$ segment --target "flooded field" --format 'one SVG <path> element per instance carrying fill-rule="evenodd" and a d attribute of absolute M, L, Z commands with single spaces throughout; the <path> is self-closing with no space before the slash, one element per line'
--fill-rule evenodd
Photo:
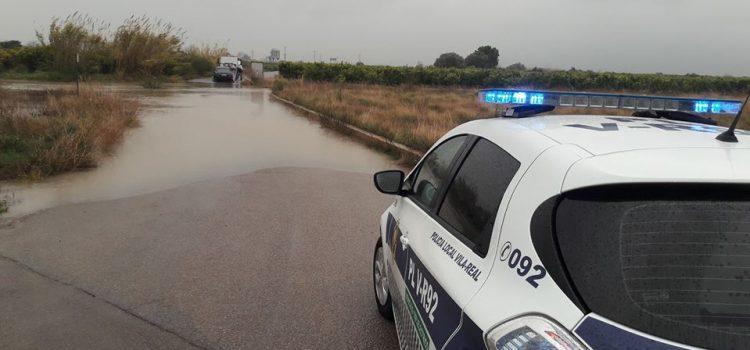
<path fill-rule="evenodd" d="M 247 173 L 262 169 L 278 167 L 309 167 L 364 172 L 371 172 L 395 166 L 393 160 L 333 131 L 320 126 L 317 122 L 298 115 L 291 109 L 269 99 L 269 90 L 252 88 L 235 88 L 203 83 L 171 85 L 164 89 L 152 91 L 141 89 L 137 85 L 119 84 L 102 85 L 102 88 L 114 90 L 142 99 L 145 107 L 141 114 L 141 126 L 128 132 L 123 143 L 111 157 L 104 159 L 97 168 L 54 177 L 39 183 L 1 183 L 2 193 L 12 199 L 8 216 L 19 216 L 63 204 L 114 199 L 152 192 L 211 179 Z M 58 84 L 21 83 L 14 82 L 3 84 L 5 88 L 22 89 L 45 89 L 63 86 Z"/>

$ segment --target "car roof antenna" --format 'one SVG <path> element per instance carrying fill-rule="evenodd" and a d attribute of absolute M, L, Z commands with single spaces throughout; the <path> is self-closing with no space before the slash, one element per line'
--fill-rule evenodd
<path fill-rule="evenodd" d="M 734 143 L 739 142 L 735 134 L 735 130 L 739 120 L 743 113 L 745 107 L 750 99 L 750 93 L 740 108 L 731 125 L 727 130 L 717 136 L 716 139 L 723 142 L 730 142 Z"/>

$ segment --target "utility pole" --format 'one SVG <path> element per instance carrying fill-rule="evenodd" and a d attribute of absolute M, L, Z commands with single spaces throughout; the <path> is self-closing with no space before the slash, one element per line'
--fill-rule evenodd
<path fill-rule="evenodd" d="M 314 49 L 313 62 L 316 62 L 316 55 L 317 51 L 315 50 Z"/>
<path fill-rule="evenodd" d="M 287 48 L 288 47 L 284 46 L 284 54 L 283 58 L 284 56 L 283 60 L 286 61 L 287 59 Z"/>

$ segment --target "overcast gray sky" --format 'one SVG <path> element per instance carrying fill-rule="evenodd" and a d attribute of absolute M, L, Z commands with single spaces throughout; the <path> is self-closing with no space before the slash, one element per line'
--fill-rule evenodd
<path fill-rule="evenodd" d="M 271 48 L 286 48 L 289 60 L 311 60 L 316 50 L 318 57 L 336 57 L 355 63 L 360 53 L 364 63 L 398 65 L 431 64 L 440 53 L 453 51 L 466 55 L 480 45 L 489 44 L 499 48 L 501 66 L 521 61 L 528 66 L 638 72 L 691 73 L 750 75 L 750 1 L 742 0 L 397 0 L 249 0 L 242 1 L 150 0 L 107 1 L 103 0 L 4 0 L 0 17 L 0 40 L 18 39 L 24 41 L 33 40 L 35 29 L 44 29 L 52 16 L 62 16 L 78 11 L 117 25 L 132 14 L 159 17 L 187 30 L 189 43 L 223 43 L 233 51 L 253 52 L 255 57 L 265 57 Z"/>

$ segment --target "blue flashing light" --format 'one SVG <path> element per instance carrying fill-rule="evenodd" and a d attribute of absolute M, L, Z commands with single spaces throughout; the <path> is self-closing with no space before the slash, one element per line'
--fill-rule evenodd
<path fill-rule="evenodd" d="M 540 105 L 544 103 L 544 94 L 540 94 L 536 93 L 530 95 L 530 99 L 529 103 L 533 105 Z"/>
<path fill-rule="evenodd" d="M 575 104 L 579 97 L 584 101 L 590 101 L 589 107 L 599 107 L 604 106 L 612 108 L 634 108 L 660 110 L 671 110 L 696 113 L 727 114 L 737 114 L 743 105 L 740 101 L 717 100 L 709 99 L 695 100 L 679 98 L 652 96 L 620 95 L 580 93 L 551 92 L 527 90 L 510 90 L 482 90 L 484 102 L 493 104 L 540 105 L 548 104 L 564 106 Z M 585 102 L 582 106 L 586 106 Z"/>
<path fill-rule="evenodd" d="M 719 102 L 713 102 L 712 101 L 710 111 L 711 109 L 711 113 L 721 113 L 721 112 L 723 108 L 723 103 Z"/>
<path fill-rule="evenodd" d="M 512 98 L 512 102 L 515 104 L 525 104 L 527 100 L 527 94 L 524 92 L 517 92 L 513 94 Z"/>
<path fill-rule="evenodd" d="M 489 91 L 485 93 L 485 102 L 490 103 L 495 103 L 496 95 L 497 94 L 493 91 Z"/>
<path fill-rule="evenodd" d="M 741 107 L 741 103 L 730 102 L 708 101 L 695 101 L 694 108 L 694 112 L 701 113 L 726 114 L 734 114 L 738 113 Z"/>
<path fill-rule="evenodd" d="M 694 107 L 694 111 L 700 113 L 707 113 L 709 109 L 709 102 L 707 101 L 696 101 Z"/>
<path fill-rule="evenodd" d="M 494 90 L 484 92 L 484 101 L 488 103 L 505 104 L 526 104 L 539 105 L 544 104 L 545 98 L 545 94 L 541 93 L 530 93 L 518 91 L 511 91 Z"/>
<path fill-rule="evenodd" d="M 721 111 L 724 113 L 728 113 L 735 114 L 739 113 L 740 110 L 742 106 L 742 103 L 723 102 L 722 105 Z"/>
<path fill-rule="evenodd" d="M 496 94 L 496 100 L 495 98 L 496 103 L 502 104 L 506 104 L 510 103 L 512 98 L 512 94 L 510 92 L 502 91 L 498 91 Z"/>

